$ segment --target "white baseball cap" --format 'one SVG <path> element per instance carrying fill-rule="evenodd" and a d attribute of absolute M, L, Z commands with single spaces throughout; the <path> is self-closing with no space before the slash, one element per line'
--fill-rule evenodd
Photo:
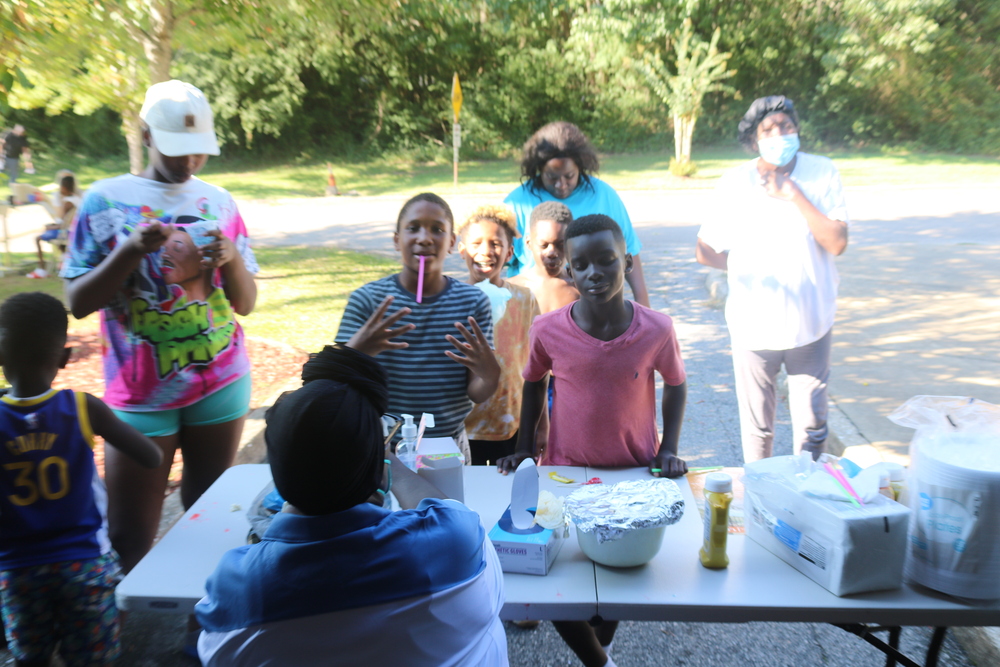
<path fill-rule="evenodd" d="M 220 153 L 214 129 L 212 111 L 203 93 L 191 84 L 176 79 L 151 85 L 148 90 L 139 116 L 149 128 L 156 148 L 161 154 L 170 157 L 199 154 L 216 155 Z"/>

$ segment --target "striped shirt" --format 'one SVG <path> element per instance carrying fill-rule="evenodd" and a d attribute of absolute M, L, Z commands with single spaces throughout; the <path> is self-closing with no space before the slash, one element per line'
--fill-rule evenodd
<path fill-rule="evenodd" d="M 467 318 L 472 315 L 493 347 L 493 326 L 489 299 L 481 289 L 446 276 L 446 286 L 440 293 L 423 299 L 423 304 L 416 303 L 415 295 L 403 288 L 397 274 L 364 285 L 350 296 L 335 341 L 345 344 L 376 309 L 386 296 L 392 295 L 394 299 L 389 313 L 407 306 L 413 311 L 399 323 L 413 323 L 417 328 L 393 340 L 408 343 L 408 348 L 381 352 L 376 358 L 387 371 L 389 378 L 389 412 L 395 414 L 411 414 L 418 420 L 422 412 L 433 413 L 436 426 L 425 433 L 427 437 L 451 437 L 459 432 L 473 405 L 467 394 L 468 369 L 443 354 L 447 350 L 456 351 L 454 346 L 444 338 L 448 333 L 463 338 L 453 324 L 460 322 L 468 326 Z"/>

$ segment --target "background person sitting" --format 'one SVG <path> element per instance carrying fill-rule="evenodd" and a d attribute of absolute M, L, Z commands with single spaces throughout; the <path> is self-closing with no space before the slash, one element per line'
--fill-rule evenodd
<path fill-rule="evenodd" d="M 327 346 L 303 366 L 303 387 L 280 399 L 267 414 L 266 443 L 275 486 L 287 504 L 273 519 L 261 542 L 228 551 L 206 584 L 208 594 L 194 609 L 203 631 L 197 646 L 202 665 L 381 665 L 490 667 L 508 665 L 505 633 L 498 616 L 504 600 L 503 577 L 496 554 L 477 513 L 455 500 L 440 500 L 441 492 L 401 464 L 383 445 L 381 418 L 388 404 L 388 374 L 373 358 L 350 348 Z M 395 512 L 368 502 L 372 495 L 383 495 L 389 485 L 403 510 Z"/>
<path fill-rule="evenodd" d="M 65 243 L 72 220 L 82 200 L 81 195 L 78 191 L 75 177 L 68 171 L 59 180 L 59 188 L 50 205 L 45 206 L 56 221 L 46 225 L 43 233 L 37 236 L 35 240 L 38 258 L 38 267 L 27 274 L 28 278 L 46 278 L 49 274 L 45 267 L 45 260 L 41 242 L 46 241 L 54 245 L 61 240 Z M 49 202 L 43 200 L 43 205 Z"/>

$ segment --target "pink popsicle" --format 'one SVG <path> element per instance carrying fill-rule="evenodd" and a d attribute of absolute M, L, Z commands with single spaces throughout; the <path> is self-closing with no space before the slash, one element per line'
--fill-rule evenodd
<path fill-rule="evenodd" d="M 417 304 L 422 303 L 424 281 L 425 265 L 426 256 L 420 255 L 419 260 L 420 264 L 418 276 L 416 299 Z"/>
<path fill-rule="evenodd" d="M 835 468 L 828 462 L 823 464 L 828 473 L 832 475 L 857 503 L 861 506 L 865 506 L 864 502 L 856 492 L 840 471 Z"/>

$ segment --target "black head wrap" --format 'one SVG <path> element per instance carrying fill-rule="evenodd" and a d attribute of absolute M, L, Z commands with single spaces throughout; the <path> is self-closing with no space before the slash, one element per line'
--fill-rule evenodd
<path fill-rule="evenodd" d="M 757 127 L 768 115 L 778 112 L 784 112 L 798 126 L 799 120 L 792 101 L 784 96 L 776 95 L 755 99 L 738 126 L 738 139 L 741 144 L 750 150 L 754 149 L 757 136 Z"/>
<path fill-rule="evenodd" d="M 382 476 L 384 452 L 380 418 L 389 404 L 386 371 L 372 357 L 343 346 L 326 346 L 321 352 L 313 354 L 303 367 L 303 387 L 282 397 L 267 413 L 265 437 L 269 459 L 276 488 L 285 499 L 305 514 L 317 515 L 343 511 L 367 500 L 379 485 Z"/>

